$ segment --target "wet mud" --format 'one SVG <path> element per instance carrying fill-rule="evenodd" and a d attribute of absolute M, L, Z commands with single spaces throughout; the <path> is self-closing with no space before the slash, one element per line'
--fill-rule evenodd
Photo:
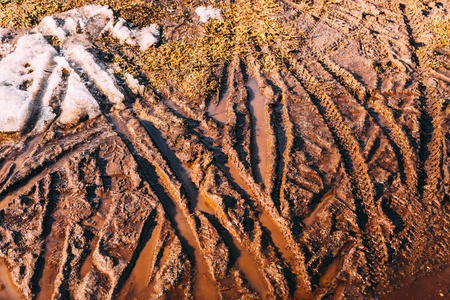
<path fill-rule="evenodd" d="M 303 33 L 296 49 L 285 49 L 282 40 L 215 67 L 222 68 L 218 95 L 187 101 L 175 82 L 164 92 L 151 86 L 152 72 L 142 67 L 136 80 L 141 87 L 130 86 L 115 64 L 97 52 L 103 46 L 135 63 L 129 49 L 98 38 L 89 42 L 92 61 L 71 60 L 71 65 L 101 112 L 94 117 L 83 117 L 75 125 L 58 122 L 59 110 L 40 132 L 29 125 L 24 132 L 0 135 L 0 299 L 449 299 L 450 203 L 449 112 L 450 74 L 447 68 L 433 69 L 428 62 L 433 56 L 432 46 L 433 22 L 448 15 L 448 1 L 301 1 L 279 0 L 284 12 L 276 16 L 283 26 L 302 26 Z M 259 55 L 276 55 L 286 54 L 275 69 L 263 68 Z M 88 64 L 93 64 L 108 80 L 90 79 Z M 65 86 L 47 92 L 65 98 Z M 112 96 L 123 100 L 122 106 L 109 101 Z M 44 95 L 50 87 L 42 83 L 40 90 Z"/>

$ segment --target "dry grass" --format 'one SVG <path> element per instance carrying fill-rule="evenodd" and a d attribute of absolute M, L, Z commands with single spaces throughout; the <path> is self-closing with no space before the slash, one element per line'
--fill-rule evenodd
<path fill-rule="evenodd" d="M 230 62 L 234 57 L 239 56 L 244 58 L 248 55 L 255 55 L 265 70 L 278 69 L 282 62 L 283 55 L 288 53 L 289 49 L 296 44 L 301 34 L 290 28 L 285 28 L 277 17 L 284 11 L 277 1 L 265 0 L 246 1 L 240 0 L 229 6 L 224 5 L 218 7 L 222 10 L 223 20 L 212 20 L 204 25 L 201 32 L 196 36 L 186 37 L 185 39 L 169 41 L 156 48 L 150 48 L 143 57 L 143 63 L 146 71 L 152 74 L 152 81 L 160 90 L 168 82 L 178 85 L 183 92 L 183 96 L 190 99 L 206 96 L 217 89 L 218 79 L 214 77 L 212 70 L 222 62 Z M 269 47 L 272 51 L 263 51 Z"/>
<path fill-rule="evenodd" d="M 443 19 L 439 18 L 441 19 L 436 20 L 433 32 L 438 35 L 439 38 L 437 40 L 437 45 L 441 47 L 449 47 L 450 45 L 450 19 L 446 18 L 447 19 Z"/>
<path fill-rule="evenodd" d="M 450 50 L 450 18 L 444 18 L 438 17 L 434 22 L 433 32 L 436 37 L 434 41 L 433 45 L 431 45 L 432 49 L 435 54 L 439 53 L 440 54 L 449 56 Z M 428 63 L 428 66 L 436 70 L 443 68 L 450 69 L 450 65 L 446 62 L 442 61 L 439 55 L 434 55 Z"/>
<path fill-rule="evenodd" d="M 84 0 L 56 1 L 39 0 L 9 1 L 3 0 L 0 5 L 0 26 L 33 27 L 45 16 L 89 4 L 109 5 L 122 17 L 140 26 L 144 26 L 153 23 L 161 23 L 164 18 L 171 18 L 173 21 L 200 29 L 194 34 L 189 34 L 181 38 L 168 40 L 164 39 L 158 46 L 152 47 L 144 54 L 139 56 L 130 64 L 127 59 L 113 51 L 114 61 L 123 68 L 124 72 L 136 73 L 131 64 L 139 66 L 148 76 L 151 84 L 155 89 L 164 90 L 168 86 L 174 86 L 186 99 L 204 98 L 218 89 L 218 80 L 214 74 L 214 67 L 223 62 L 230 62 L 236 56 L 254 55 L 264 70 L 277 70 L 282 65 L 284 56 L 288 55 L 289 49 L 295 48 L 301 34 L 298 30 L 282 24 L 283 7 L 280 1 L 272 0 L 237 0 L 231 5 L 217 4 L 212 0 L 209 3 L 222 10 L 223 20 L 210 20 L 207 24 L 199 23 L 194 11 L 195 7 L 188 1 L 177 1 L 176 13 L 171 13 L 170 5 L 163 5 L 158 1 L 118 1 L 106 0 L 88 1 Z M 114 43 L 113 38 L 107 41 Z"/>
<path fill-rule="evenodd" d="M 41 19 L 45 16 L 60 12 L 68 11 L 68 10 L 90 4 L 109 5 L 122 16 L 127 19 L 131 20 L 137 25 L 145 25 L 156 21 L 165 15 L 163 10 L 156 0 L 150 1 L 135 0 L 131 1 L 97 0 L 59 0 L 55 1 L 43 0 L 0 0 L 0 27 L 26 27 L 31 28 L 38 24 Z"/>

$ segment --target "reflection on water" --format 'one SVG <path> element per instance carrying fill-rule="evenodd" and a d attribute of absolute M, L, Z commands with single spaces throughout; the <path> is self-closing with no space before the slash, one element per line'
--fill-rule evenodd
<path fill-rule="evenodd" d="M 226 112 L 229 93 L 228 89 L 226 92 L 221 98 L 217 104 L 215 104 L 211 102 L 208 107 L 208 111 L 209 115 L 216 119 L 218 121 L 224 123 L 226 123 L 227 119 L 227 115 Z"/>
<path fill-rule="evenodd" d="M 401 288 L 386 296 L 384 299 L 389 300 L 411 300 L 434 299 L 450 299 L 450 266 L 441 271 L 434 273 L 430 275 L 417 279 L 411 283 L 408 283 L 406 287 Z"/>
<path fill-rule="evenodd" d="M 13 282 L 9 271 L 5 264 L 2 262 L 0 262 L 0 299 L 4 299 L 17 300 L 21 299 L 20 294 Z"/>
<path fill-rule="evenodd" d="M 267 154 L 268 150 L 267 143 L 267 131 L 266 118 L 265 105 L 266 99 L 262 94 L 260 90 L 257 82 L 254 78 L 250 78 L 247 83 L 248 88 L 250 96 L 249 100 L 250 102 L 250 111 L 252 115 L 253 120 L 253 124 L 255 132 L 256 142 L 255 149 L 257 154 L 259 173 L 263 182 L 265 181 L 267 173 Z"/>

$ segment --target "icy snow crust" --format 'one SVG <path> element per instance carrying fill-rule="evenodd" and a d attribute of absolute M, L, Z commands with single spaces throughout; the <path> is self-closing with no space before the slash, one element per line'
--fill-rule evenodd
<path fill-rule="evenodd" d="M 143 51 L 147 50 L 150 46 L 160 41 L 160 28 L 157 24 L 153 24 L 150 26 L 135 30 L 129 29 L 126 25 L 125 27 L 126 22 L 124 19 L 120 19 L 114 26 L 111 31 L 113 36 L 119 39 L 121 43 L 126 44 L 133 46 L 140 46 L 140 50 Z"/>
<path fill-rule="evenodd" d="M 214 19 L 218 19 L 218 20 L 222 19 L 221 12 L 221 10 L 219 9 L 214 8 L 210 6 L 206 7 L 202 6 L 199 6 L 195 11 L 198 16 L 200 17 L 200 21 L 204 23 L 208 22 L 210 18 Z"/>
<path fill-rule="evenodd" d="M 41 34 L 22 36 L 17 42 L 16 49 L 13 53 L 5 57 L 0 63 L 0 95 L 3 95 L 0 99 L 0 131 L 19 131 L 24 125 L 29 116 L 29 114 L 33 109 L 32 105 L 38 105 L 35 100 L 47 70 L 52 68 L 53 60 L 57 54 L 55 49 L 49 45 Z"/>
<path fill-rule="evenodd" d="M 48 123 L 55 121 L 64 124 L 74 124 L 83 118 L 94 118 L 101 113 L 98 103 L 87 87 L 92 85 L 105 96 L 115 109 L 124 109 L 124 96 L 112 74 L 105 71 L 106 67 L 97 61 L 95 57 L 91 52 L 92 44 L 101 34 L 110 34 L 124 44 L 138 47 L 143 51 L 160 40 L 160 28 L 156 24 L 138 29 L 131 29 L 124 19 L 115 20 L 113 11 L 105 6 L 91 5 L 59 14 L 55 17 L 46 17 L 30 33 L 19 38 L 14 46 L 0 43 L 0 47 L 14 47 L 14 51 L 8 51 L 0 61 L 0 128 L 0 132 L 14 132 L 33 129 L 38 132 L 43 130 Z M 60 41 L 60 51 L 56 50 L 48 41 L 52 37 Z M 135 82 L 134 78 L 129 74 L 126 81 Z M 85 74 L 88 80 L 80 78 L 80 74 Z M 3 33 L 3 28 L 0 32 L 0 40 Z"/>

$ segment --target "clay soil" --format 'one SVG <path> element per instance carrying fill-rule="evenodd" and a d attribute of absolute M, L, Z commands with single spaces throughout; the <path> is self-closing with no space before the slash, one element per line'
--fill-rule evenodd
<path fill-rule="evenodd" d="M 184 82 L 161 77 L 157 70 L 145 67 L 145 59 L 134 49 L 116 44 L 105 38 L 95 41 L 97 61 L 105 69 L 119 65 L 110 57 L 119 55 L 121 71 L 113 74 L 124 96 L 126 109 L 116 110 L 105 104 L 101 87 L 87 85 L 101 107 L 102 115 L 70 127 L 53 122 L 38 134 L 30 128 L 21 133 L 0 135 L 0 299 L 413 299 L 450 299 L 450 176 L 450 110 L 450 33 L 443 24 L 448 20 L 449 2 L 400 0 L 322 1 L 276 0 L 279 9 L 273 16 L 281 27 L 303 34 L 289 38 L 288 48 L 282 35 L 265 44 L 253 43 L 250 51 L 243 51 L 207 68 L 207 78 L 215 78 L 215 88 L 188 98 Z M 164 37 L 154 50 L 172 41 L 205 33 L 193 10 L 200 4 L 231 5 L 235 1 L 158 1 L 157 6 L 170 12 L 158 20 Z M 127 65 L 146 90 L 137 93 L 124 81 Z M 13 45 L 14 39 L 28 29 L 12 29 L 7 41 Z M 132 19 L 131 8 L 121 10 L 123 17 Z"/>

